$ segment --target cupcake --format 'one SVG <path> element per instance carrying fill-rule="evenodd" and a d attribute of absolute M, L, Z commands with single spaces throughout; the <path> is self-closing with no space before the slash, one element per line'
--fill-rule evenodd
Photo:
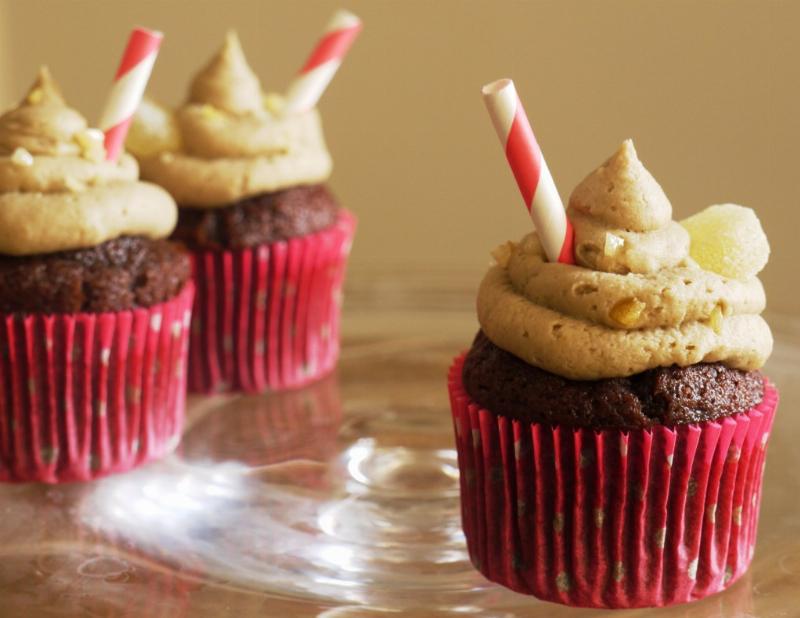
<path fill-rule="evenodd" d="M 105 161 L 102 132 L 89 128 L 81 115 L 68 106 L 46 69 L 42 69 L 29 93 L 17 107 L 0 116 L 0 400 L 0 480 L 57 482 L 88 479 L 132 468 L 173 448 L 180 436 L 185 405 L 185 365 L 192 294 L 189 259 L 184 250 L 166 240 L 176 224 L 177 210 L 167 191 L 139 180 L 136 161 L 124 153 L 117 162 Z"/>
<path fill-rule="evenodd" d="M 284 114 L 282 97 L 263 93 L 259 80 L 248 65 L 236 35 L 230 33 L 219 51 L 192 81 L 187 102 L 173 114 L 152 104 L 142 109 L 132 135 L 144 178 L 163 186 L 179 204 L 179 219 L 173 237 L 185 243 L 191 251 L 197 293 L 190 345 L 189 389 L 199 392 L 234 391 L 258 392 L 270 389 L 299 386 L 322 376 L 334 368 L 339 352 L 338 333 L 342 282 L 355 225 L 353 216 L 341 208 L 325 183 L 333 166 L 324 141 L 317 110 Z"/>
<path fill-rule="evenodd" d="M 547 262 L 536 234 L 499 247 L 479 290 L 477 304 L 480 329 L 469 352 L 457 358 L 448 376 L 460 468 L 463 525 L 472 562 L 487 578 L 522 593 L 573 606 L 620 608 L 658 606 L 695 600 L 726 588 L 745 572 L 753 555 L 766 445 L 778 398 L 774 385 L 759 371 L 772 350 L 772 336 L 760 314 L 766 303 L 757 275 L 767 261 L 769 246 L 753 211 L 735 205 L 713 206 L 682 223 L 673 222 L 670 202 L 628 142 L 573 190 L 567 212 L 575 232 L 575 265 Z"/>

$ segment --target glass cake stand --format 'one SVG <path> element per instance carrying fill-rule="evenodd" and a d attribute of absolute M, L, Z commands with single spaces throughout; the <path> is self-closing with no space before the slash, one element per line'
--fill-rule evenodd
<path fill-rule="evenodd" d="M 374 281 L 351 284 L 346 309 L 343 351 L 338 372 L 307 389 L 256 396 L 191 397 L 183 442 L 170 457 L 129 473 L 86 484 L 0 486 L 0 613 L 3 618 L 50 616 L 126 617 L 317 616 L 324 618 L 397 614 L 412 616 L 589 616 L 620 613 L 567 608 L 513 593 L 486 581 L 469 563 L 460 526 L 457 464 L 444 376 L 453 356 L 468 345 L 475 330 L 472 283 L 454 284 L 451 277 L 415 276 L 412 281 L 397 273 L 391 285 Z M 781 390 L 782 401 L 770 443 L 757 550 L 750 572 L 729 590 L 696 603 L 663 609 L 626 612 L 625 616 L 790 616 L 800 608 L 800 451 L 797 447 L 800 395 L 800 321 L 773 318 L 777 346 L 767 370 Z"/>

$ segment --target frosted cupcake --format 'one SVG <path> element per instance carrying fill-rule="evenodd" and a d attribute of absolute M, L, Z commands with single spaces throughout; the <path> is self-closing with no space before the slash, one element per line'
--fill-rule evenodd
<path fill-rule="evenodd" d="M 274 388 L 298 386 L 327 374 L 337 362 L 341 287 L 355 223 L 353 216 L 341 208 L 325 184 L 333 165 L 325 144 L 317 111 L 283 114 L 281 96 L 264 94 L 258 79 L 249 67 L 235 34 L 229 34 L 221 50 L 192 81 L 187 102 L 172 114 L 151 105 L 143 109 L 132 132 L 144 177 L 164 187 L 177 200 L 180 215 L 174 236 L 190 248 L 198 291 L 191 340 L 189 388 L 203 392 L 234 390 L 256 392 Z"/>
<path fill-rule="evenodd" d="M 450 390 L 458 444 L 464 527 L 472 560 L 487 577 L 520 592 L 571 605 L 597 607 L 660 606 L 700 598 L 727 587 L 747 569 L 753 554 L 765 448 L 777 401 L 776 389 L 759 371 L 772 350 L 771 332 L 760 314 L 766 304 L 763 289 L 756 276 L 768 260 L 769 244 L 751 210 L 731 205 L 711 208 L 680 224 L 672 221 L 671 203 L 628 142 L 573 190 L 567 214 L 574 228 L 576 265 L 547 262 L 535 233 L 500 247 L 477 295 L 480 330 L 468 354 L 458 358 L 450 373 Z"/>
<path fill-rule="evenodd" d="M 128 469 L 163 454 L 175 445 L 180 435 L 184 412 L 185 370 L 192 291 L 189 258 L 181 248 L 166 240 L 176 224 L 177 206 L 165 190 L 139 180 L 137 163 L 124 153 L 117 162 L 106 162 L 102 133 L 88 127 L 82 115 L 68 107 L 48 72 L 42 68 L 33 87 L 17 107 L 0 116 L 0 388 L 0 480 L 53 482 L 88 479 Z"/>

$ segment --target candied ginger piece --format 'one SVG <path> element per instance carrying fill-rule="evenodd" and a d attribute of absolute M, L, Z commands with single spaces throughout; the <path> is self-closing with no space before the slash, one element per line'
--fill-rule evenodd
<path fill-rule="evenodd" d="M 170 152 L 179 150 L 181 142 L 179 130 L 177 123 L 171 111 L 145 96 L 141 102 L 133 118 L 126 142 L 126 149 L 135 156 L 141 158 L 149 157 L 161 152 Z"/>
<path fill-rule="evenodd" d="M 715 333 L 719 335 L 722 331 L 723 317 L 723 312 L 721 307 L 718 303 L 712 311 L 709 317 L 709 325 Z"/>
<path fill-rule="evenodd" d="M 680 222 L 689 233 L 691 239 L 690 252 L 692 258 L 704 269 L 732 279 L 747 280 L 758 274 L 766 265 L 770 250 L 766 236 L 756 215 L 752 209 L 732 204 L 724 204 L 712 206 Z"/>
<path fill-rule="evenodd" d="M 610 311 L 610 317 L 619 324 L 624 327 L 631 327 L 635 326 L 647 305 L 635 297 L 619 301 L 615 304 Z"/>

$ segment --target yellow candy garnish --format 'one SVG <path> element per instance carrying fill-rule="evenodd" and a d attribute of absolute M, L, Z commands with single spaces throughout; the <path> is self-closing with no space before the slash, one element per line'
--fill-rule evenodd
<path fill-rule="evenodd" d="M 94 162 L 98 162 L 103 161 L 106 155 L 106 151 L 104 145 L 104 134 L 98 129 L 90 128 L 77 133 L 73 137 L 74 141 L 79 145 L 82 157 Z"/>
<path fill-rule="evenodd" d="M 27 102 L 30 104 L 35 105 L 39 104 L 43 99 L 44 94 L 41 88 L 36 88 L 30 92 L 27 98 Z"/>
<path fill-rule="evenodd" d="M 646 307 L 646 304 L 635 298 L 630 298 L 618 302 L 610 311 L 610 317 L 619 324 L 624 327 L 631 327 L 635 325 Z"/>
<path fill-rule="evenodd" d="M 10 158 L 11 162 L 15 165 L 22 167 L 27 167 L 32 166 L 34 162 L 34 158 L 29 151 L 21 147 L 15 149 Z"/>
<path fill-rule="evenodd" d="M 758 274 L 767 263 L 770 251 L 768 242 L 755 212 L 751 209 L 732 204 L 711 206 L 681 222 L 691 237 L 690 255 L 703 269 L 734 279 L 747 280 Z"/>
<path fill-rule="evenodd" d="M 709 326 L 713 329 L 716 334 L 721 334 L 722 328 L 723 316 L 723 312 L 721 307 L 718 303 L 712 311 L 709 317 Z"/>

